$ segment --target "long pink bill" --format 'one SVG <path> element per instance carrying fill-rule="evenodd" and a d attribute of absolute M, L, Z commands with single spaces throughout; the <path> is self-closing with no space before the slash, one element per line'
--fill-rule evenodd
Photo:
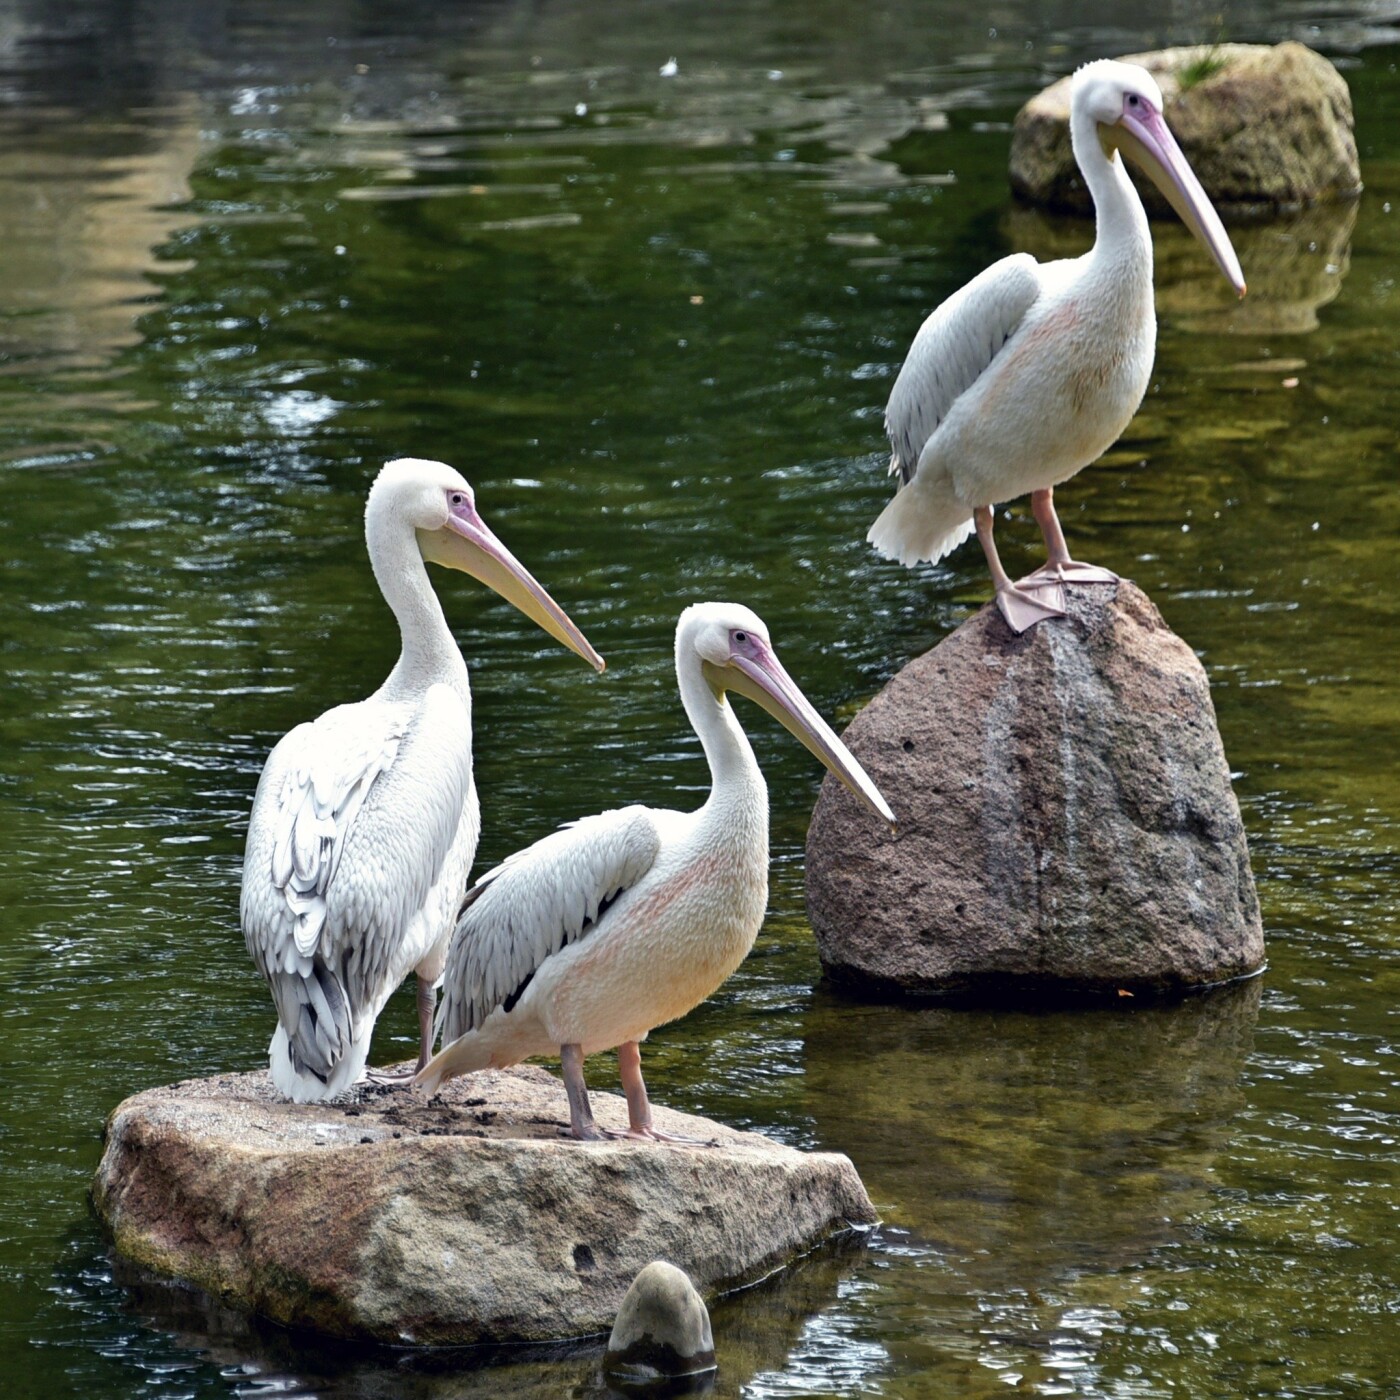
<path fill-rule="evenodd" d="M 768 647 L 751 637 L 751 655 L 732 657 L 726 678 L 729 687 L 753 700 L 769 712 L 809 749 L 837 779 L 894 829 L 896 825 L 895 815 L 873 782 L 856 759 L 817 712 Z"/>
<path fill-rule="evenodd" d="M 1125 100 L 1122 117 L 1110 128 L 1105 128 L 1108 138 L 1145 171 L 1195 236 L 1204 245 L 1241 298 L 1247 288 L 1239 263 L 1221 220 L 1159 112 L 1143 100 L 1131 107 Z"/>
<path fill-rule="evenodd" d="M 573 621 L 482 520 L 472 501 L 466 499 L 453 506 L 443 530 L 419 533 L 420 549 L 426 559 L 469 573 L 505 599 L 557 641 L 581 657 L 601 673 L 606 664 Z"/>

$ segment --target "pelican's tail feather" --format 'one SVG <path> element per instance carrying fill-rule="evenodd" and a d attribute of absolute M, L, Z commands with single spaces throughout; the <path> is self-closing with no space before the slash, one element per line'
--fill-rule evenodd
<path fill-rule="evenodd" d="M 920 561 L 936 562 L 966 540 L 976 529 L 971 510 L 947 489 L 922 486 L 917 480 L 897 492 L 869 529 L 866 540 L 884 555 L 909 567 Z"/>
<path fill-rule="evenodd" d="M 371 1020 L 358 1038 L 352 1041 L 348 1051 L 328 1067 L 324 1076 L 310 1069 L 303 1062 L 299 1067 L 294 1061 L 292 1050 L 285 1028 L 279 1023 L 269 1047 L 269 1067 L 274 1086 L 283 1096 L 297 1103 L 319 1102 L 335 1098 L 358 1082 L 366 1066 L 373 1024 Z"/>
<path fill-rule="evenodd" d="M 414 1076 L 412 1083 L 415 1087 L 424 1089 L 430 1097 L 435 1094 L 443 1082 L 457 1076 L 490 1067 L 493 1061 L 493 1052 L 489 1037 L 477 1032 L 469 1032 L 446 1046 L 430 1060 L 426 1066 Z"/>

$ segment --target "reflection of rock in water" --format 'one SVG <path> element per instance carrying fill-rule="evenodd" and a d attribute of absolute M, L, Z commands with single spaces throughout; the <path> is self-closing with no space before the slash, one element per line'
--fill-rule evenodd
<path fill-rule="evenodd" d="M 551 1400 L 566 1394 L 577 1400 L 604 1400 L 617 1394 L 600 1372 L 605 1337 L 551 1346 L 405 1349 L 357 1345 L 287 1330 L 220 1302 L 202 1291 L 158 1277 L 115 1256 L 112 1263 L 124 1306 L 144 1324 L 221 1367 L 257 1377 L 261 1388 L 334 1395 L 345 1400 L 471 1400 L 513 1396 L 517 1400 Z M 731 1397 L 761 1372 L 782 1369 L 808 1318 L 835 1304 L 839 1282 L 864 1255 L 864 1235 L 851 1234 L 832 1241 L 769 1280 L 716 1302 L 711 1309 L 721 1374 L 709 1394 Z"/>
<path fill-rule="evenodd" d="M 1248 295 L 1240 302 L 1196 239 L 1178 222 L 1153 222 L 1158 315 L 1185 330 L 1244 334 L 1305 333 L 1318 327 L 1317 311 L 1337 296 L 1349 266 L 1350 240 L 1359 205 L 1354 201 L 1312 207 L 1292 217 L 1230 227 L 1229 231 L 1248 285 Z M 1092 244 L 1093 228 L 1087 220 L 1052 215 L 1017 204 L 1006 216 L 1006 234 L 1013 250 L 1026 251 L 1042 260 L 1080 255 Z"/>
<path fill-rule="evenodd" d="M 139 341 L 136 324 L 156 286 L 149 277 L 158 265 L 153 251 L 191 218 L 167 207 L 190 199 L 188 180 L 200 145 L 200 130 L 195 101 L 184 97 L 162 113 L 145 115 L 140 129 L 88 114 L 27 109 L 11 110 L 0 129 L 0 244 L 0 359 L 13 362 L 43 357 L 43 368 L 101 367 L 115 351 Z"/>
<path fill-rule="evenodd" d="M 966 1268 L 977 1289 L 1036 1288 L 1081 1268 L 1113 1269 L 1141 1261 L 1147 1251 L 1178 1236 L 1182 1221 L 1201 1209 L 1231 1117 L 1242 1105 L 1239 1081 L 1259 1008 L 1261 981 L 1257 979 L 1177 1004 L 1052 1014 L 863 1007 L 820 995 L 809 1016 L 805 1063 L 809 1100 L 822 1141 L 847 1148 L 884 1219 L 909 1228 Z"/>

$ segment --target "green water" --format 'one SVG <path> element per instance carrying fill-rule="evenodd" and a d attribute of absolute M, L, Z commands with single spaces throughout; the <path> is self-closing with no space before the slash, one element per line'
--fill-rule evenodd
<path fill-rule="evenodd" d="M 15 1395 L 603 1395 L 595 1348 L 506 1358 L 426 1357 L 315 1347 L 117 1266 L 85 1204 L 103 1116 L 125 1094 L 157 1082 L 262 1064 L 271 1008 L 236 927 L 245 814 L 266 749 L 293 723 L 378 684 L 396 646 L 359 538 L 363 491 L 387 456 L 441 456 L 465 470 L 487 518 L 580 622 L 611 663 L 600 679 L 467 579 L 438 578 L 474 681 L 485 863 L 577 815 L 619 802 L 695 802 L 705 773 L 673 692 L 670 633 L 683 603 L 724 595 L 756 606 L 813 702 L 842 718 L 989 596 L 976 548 L 914 575 L 880 562 L 861 540 L 885 498 L 879 410 L 924 312 L 1002 251 L 1072 252 L 1087 231 L 1010 209 L 1005 186 L 1007 124 L 1023 97 L 1085 56 L 1215 36 L 1218 7 L 1061 5 L 855 7 L 790 3 L 434 6 L 0 5 L 0 657 L 3 661 L 0 1199 L 0 1368 Z M 829 1251 L 714 1310 L 722 1396 L 1393 1396 L 1400 1393 L 1400 1153 L 1396 534 L 1400 358 L 1400 47 L 1371 7 L 1232 7 L 1229 38 L 1307 37 L 1343 64 L 1355 100 L 1366 193 L 1359 206 L 1239 233 L 1251 298 L 1240 308 L 1179 229 L 1159 230 L 1160 346 L 1151 395 L 1119 447 L 1059 494 L 1076 552 L 1136 577 L 1207 665 L 1253 851 L 1271 962 L 1262 981 L 1180 1006 L 1048 1015 L 856 1006 L 824 988 L 801 900 L 801 848 L 820 773 L 808 755 L 756 711 L 748 720 L 772 789 L 775 865 L 770 917 L 749 962 L 711 1002 L 648 1042 L 647 1079 L 659 1101 L 853 1156 L 888 1225 L 866 1246 Z M 407 993 L 381 1019 L 376 1055 L 399 1058 L 414 1044 Z M 1037 556 L 1022 502 L 999 532 L 1013 574 Z"/>

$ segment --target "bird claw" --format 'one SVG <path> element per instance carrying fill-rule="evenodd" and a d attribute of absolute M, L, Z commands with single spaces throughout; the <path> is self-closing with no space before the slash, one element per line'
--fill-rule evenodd
<path fill-rule="evenodd" d="M 680 1134 L 669 1134 L 651 1127 L 639 1129 L 629 1127 L 626 1131 L 617 1131 L 610 1134 L 614 1138 L 690 1147 L 719 1147 L 719 1139 L 703 1139 Z"/>

